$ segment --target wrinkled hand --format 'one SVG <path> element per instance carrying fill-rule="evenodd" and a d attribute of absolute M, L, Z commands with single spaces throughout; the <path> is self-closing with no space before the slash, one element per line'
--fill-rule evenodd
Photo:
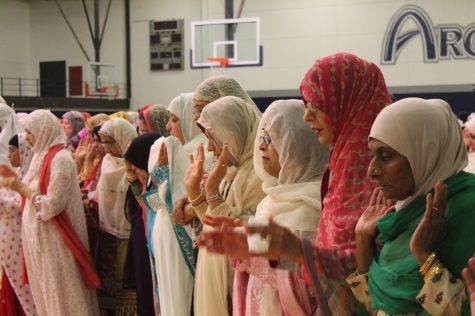
<path fill-rule="evenodd" d="M 197 151 L 196 158 L 195 160 L 192 154 L 189 158 L 190 160 L 190 164 L 185 174 L 184 183 L 186 189 L 189 196 L 191 200 L 195 199 L 201 192 L 200 188 L 200 184 L 203 177 L 204 171 L 203 167 L 204 163 L 204 148 L 203 144 L 199 144 Z"/>
<path fill-rule="evenodd" d="M 246 259 L 250 257 L 248 249 L 247 238 L 246 234 L 241 230 L 226 226 L 224 226 L 219 229 L 203 232 L 198 241 L 198 246 L 206 248 L 208 252 L 217 253 L 237 258 Z"/>
<path fill-rule="evenodd" d="M 195 210 L 189 202 L 187 197 L 182 197 L 175 202 L 173 209 L 172 218 L 175 223 L 182 225 L 188 225 L 196 216 Z"/>
<path fill-rule="evenodd" d="M 471 308 L 471 315 L 475 315 L 475 253 L 474 256 L 469 259 L 468 262 L 468 267 L 464 269 L 463 268 L 462 275 L 466 283 L 467 288 L 470 296 Z"/>
<path fill-rule="evenodd" d="M 225 141 L 223 147 L 222 152 L 217 162 L 215 167 L 209 174 L 206 180 L 205 186 L 205 190 L 208 196 L 212 195 L 219 191 L 219 186 L 225 176 L 227 171 L 229 150 L 228 145 Z"/>
<path fill-rule="evenodd" d="M 303 261 L 303 252 L 302 252 L 300 239 L 288 229 L 275 223 L 270 217 L 268 226 L 254 227 L 246 226 L 246 234 L 254 234 L 258 233 L 263 238 L 270 239 L 269 249 L 267 253 L 259 253 L 258 256 L 260 256 L 275 260 L 284 259 L 298 263 Z"/>
<path fill-rule="evenodd" d="M 447 187 L 440 179 L 435 186 L 434 191 L 434 200 L 429 192 L 426 196 L 426 207 L 423 218 L 417 227 L 410 241 L 410 248 L 420 265 L 422 266 L 432 251 L 434 250 L 436 242 L 439 240 L 443 233 L 445 228 L 445 214 L 447 195 Z"/>
<path fill-rule="evenodd" d="M 5 177 L 16 177 L 17 175 L 13 170 L 6 165 L 2 165 L 4 164 L 0 165 L 0 176 Z"/>
<path fill-rule="evenodd" d="M 240 219 L 228 216 L 216 216 L 206 215 L 202 218 L 203 223 L 216 229 L 218 229 L 224 226 L 229 226 L 227 227 L 233 228 L 241 226 L 243 226 L 243 224 Z"/>
<path fill-rule="evenodd" d="M 372 240 L 374 240 L 378 234 L 378 231 L 376 225 L 377 221 L 383 216 L 395 210 L 394 206 L 395 202 L 393 200 L 385 199 L 379 187 L 373 191 L 373 193 L 369 205 L 362 214 L 359 219 L 356 225 L 355 230 L 356 234 Z"/>
<path fill-rule="evenodd" d="M 168 158 L 167 149 L 165 143 L 162 143 L 159 151 L 157 163 L 157 167 L 159 168 L 163 166 L 168 164 Z"/>

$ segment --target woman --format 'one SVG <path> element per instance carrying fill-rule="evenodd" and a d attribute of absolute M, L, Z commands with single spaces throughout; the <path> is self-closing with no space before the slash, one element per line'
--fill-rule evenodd
<path fill-rule="evenodd" d="M 383 315 L 469 315 L 469 303 L 466 298 L 465 287 L 461 279 L 461 272 L 475 249 L 473 230 L 475 223 L 473 208 L 475 189 L 475 176 L 461 171 L 467 165 L 467 155 L 458 123 L 448 104 L 441 100 L 426 100 L 408 97 L 389 106 L 379 114 L 371 129 L 368 145 L 374 156 L 368 169 L 368 176 L 375 180 L 379 186 L 373 194 L 370 204 L 359 220 L 356 229 L 358 274 L 351 275 L 348 281 L 357 298 L 371 311 Z M 376 237 L 383 247 L 378 251 L 375 245 Z M 394 207 L 392 200 L 397 202 Z"/>
<path fill-rule="evenodd" d="M 15 111 L 5 103 L 0 103 L 0 164 L 4 164 L 9 165 L 9 160 L 7 159 L 8 149 L 8 143 L 13 136 L 24 131 L 20 123 L 15 114 Z"/>
<path fill-rule="evenodd" d="M 125 162 L 123 157 L 129 144 L 137 135 L 135 127 L 124 118 L 114 118 L 105 122 L 101 127 L 99 133 L 106 154 L 102 160 L 101 171 L 96 190 L 97 194 L 99 217 L 99 224 L 101 229 L 99 258 L 95 258 L 103 284 L 99 296 L 102 309 L 114 310 L 118 314 L 125 312 L 127 308 L 135 309 L 136 301 L 132 291 L 125 290 L 123 285 L 124 275 L 131 271 L 124 271 L 131 226 L 125 216 L 125 206 L 126 196 L 129 185 L 127 179 Z M 116 307 L 107 303 L 109 299 L 117 300 Z"/>
<path fill-rule="evenodd" d="M 208 138 L 208 151 L 213 152 L 214 156 L 219 158 L 217 165 L 206 180 L 204 192 L 199 189 L 203 174 L 204 152 L 203 145 L 198 148 L 197 160 L 188 169 L 185 178 L 186 189 L 192 205 L 200 218 L 206 214 L 210 215 L 231 216 L 246 219 L 255 213 L 256 206 L 264 196 L 261 188 L 262 183 L 255 173 L 253 166 L 253 155 L 254 141 L 258 130 L 259 115 L 257 111 L 243 100 L 232 96 L 226 96 L 206 105 L 197 123 Z M 230 315 L 228 308 L 231 304 L 229 297 L 232 286 L 232 272 L 226 257 L 209 253 L 204 249 L 198 254 L 197 270 L 195 282 L 195 315 Z M 241 274 L 244 283 L 248 274 Z M 211 228 L 204 226 L 205 231 Z"/>
<path fill-rule="evenodd" d="M 250 105 L 260 114 L 260 111 L 247 93 L 234 78 L 222 76 L 214 76 L 204 81 L 196 88 L 194 93 L 195 121 L 198 120 L 203 109 L 207 104 L 225 96 L 234 96 L 240 98 Z"/>
<path fill-rule="evenodd" d="M 133 268 L 134 272 L 134 283 L 137 295 L 138 315 L 155 315 L 152 281 L 152 274 L 146 272 L 151 271 L 150 259 L 148 250 L 145 230 L 146 216 L 145 214 L 146 210 L 141 199 L 144 192 L 143 188 L 148 178 L 148 157 L 150 153 L 151 146 L 161 136 L 156 133 L 145 133 L 132 140 L 124 156 L 127 172 L 127 177 L 130 184 L 130 190 L 128 191 L 126 200 L 127 206 L 127 218 L 131 224 L 131 232 L 128 252 L 127 261 Z"/>
<path fill-rule="evenodd" d="M 71 111 L 65 113 L 62 118 L 63 118 L 62 122 L 63 128 L 67 138 L 66 143 L 66 149 L 73 151 L 78 147 L 80 140 L 78 133 L 84 128 L 84 117 L 81 112 L 75 111 Z"/>
<path fill-rule="evenodd" d="M 475 117 L 474 117 L 465 123 L 465 127 L 463 132 L 466 134 L 468 154 L 468 166 L 463 170 L 467 172 L 474 173 L 475 175 Z"/>
<path fill-rule="evenodd" d="M 96 150 L 94 150 L 94 142 L 93 131 L 96 126 L 99 126 L 110 118 L 105 114 L 100 113 L 86 120 L 85 125 L 86 137 L 81 140 L 73 156 L 79 171 L 79 179 L 80 183 L 84 181 L 88 176 L 92 170 L 96 168 L 98 164 L 103 158 L 96 155 Z"/>
<path fill-rule="evenodd" d="M 169 119 L 169 113 L 166 107 L 162 105 L 153 105 L 149 106 L 139 113 L 139 132 L 141 133 L 152 132 L 157 133 L 163 136 L 168 136 L 168 132 L 165 127 Z"/>
<path fill-rule="evenodd" d="M 88 242 L 86 225 L 77 178 L 77 171 L 70 153 L 65 150 L 64 143 L 66 139 L 64 132 L 58 120 L 49 110 L 36 110 L 23 120 L 27 139 L 33 149 L 34 155 L 29 169 L 22 183 L 11 170 L 4 168 L 1 173 L 5 178 L 3 185 L 21 194 L 25 199 L 25 206 L 22 217 L 22 240 L 25 263 L 28 275 L 23 275 L 24 280 L 28 279 L 37 310 L 39 315 L 98 315 L 98 310 L 95 289 L 101 285 L 95 271 L 92 260 L 88 252 Z"/>
<path fill-rule="evenodd" d="M 21 230 L 21 210 L 22 200 L 19 194 L 2 189 L 2 195 L 0 201 L 1 223 L 0 225 L 3 229 L 2 243 L 0 243 L 0 263 L 3 268 L 1 291 L 1 297 L 0 314 L 5 315 L 36 315 L 36 311 L 29 285 L 21 286 L 21 269 L 18 269 L 18 265 L 22 261 Z M 8 147 L 8 157 L 10 164 L 13 168 L 19 168 L 18 174 L 19 180 L 23 179 L 29 167 L 33 154 L 32 149 L 26 140 L 25 133 L 11 137 Z"/>
<path fill-rule="evenodd" d="M 315 238 L 316 230 L 321 213 L 320 189 L 321 179 L 328 161 L 329 149 L 319 143 L 309 125 L 303 121 L 302 100 L 283 100 L 273 102 L 267 109 L 261 119 L 254 147 L 254 169 L 263 182 L 262 189 L 267 196 L 257 205 L 256 218 L 266 219 L 271 217 L 278 223 L 290 229 L 297 236 L 311 239 Z M 310 315 L 315 307 L 304 281 L 297 272 L 274 269 L 269 264 L 269 260 L 258 258 L 243 261 L 235 267 L 236 271 L 244 269 L 252 274 L 246 289 L 234 293 L 234 315 L 266 315 L 270 316 L 287 315 Z M 245 306 L 238 307 L 239 303 L 245 301 Z M 240 294 L 244 294 L 245 300 L 239 299 Z"/>
<path fill-rule="evenodd" d="M 339 53 L 318 60 L 305 76 L 300 88 L 306 107 L 304 119 L 310 123 L 320 143 L 333 145 L 327 170 L 322 181 L 321 192 L 323 209 L 317 231 L 317 236 L 313 245 L 309 240 L 298 238 L 287 229 L 271 221 L 268 227 L 247 227 L 248 234 L 258 233 L 271 238 L 269 251 L 259 255 L 274 259 L 286 259 L 303 264 L 305 274 L 314 287 L 318 302 L 318 312 L 327 315 L 351 315 L 357 312 L 357 304 L 344 279 L 356 268 L 356 246 L 354 230 L 358 219 L 368 202 L 375 185 L 370 179 L 366 179 L 365 171 L 371 159 L 366 143 L 370 128 L 378 113 L 392 100 L 386 87 L 382 73 L 375 64 L 368 62 L 348 53 Z M 229 241 L 233 236 L 228 231 L 215 242 L 222 251 L 233 251 L 219 243 Z"/>
<path fill-rule="evenodd" d="M 185 191 L 183 182 L 184 174 L 189 164 L 188 159 L 189 155 L 195 151 L 198 145 L 206 141 L 205 136 L 201 134 L 193 119 L 193 94 L 188 93 L 180 95 L 173 99 L 169 106 L 170 118 L 166 127 L 172 136 L 160 139 L 153 145 L 149 161 L 149 169 L 153 180 L 157 188 L 153 193 L 158 199 L 158 204 L 149 203 L 150 195 L 146 198 L 149 211 L 157 213 L 151 215 L 155 220 L 153 226 L 151 238 L 151 247 L 153 251 L 157 285 L 160 296 L 160 313 L 164 315 L 178 315 L 189 316 L 192 309 L 193 288 L 196 264 L 194 239 L 190 225 L 179 225 L 171 221 L 171 216 L 176 200 L 184 195 Z"/>

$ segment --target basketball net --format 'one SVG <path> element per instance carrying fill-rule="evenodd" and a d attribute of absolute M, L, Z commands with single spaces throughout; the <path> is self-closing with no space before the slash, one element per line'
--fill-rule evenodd
<path fill-rule="evenodd" d="M 224 73 L 229 64 L 229 58 L 225 57 L 212 57 L 208 58 L 208 61 L 213 62 L 213 65 L 210 66 L 210 77 L 221 75 Z"/>

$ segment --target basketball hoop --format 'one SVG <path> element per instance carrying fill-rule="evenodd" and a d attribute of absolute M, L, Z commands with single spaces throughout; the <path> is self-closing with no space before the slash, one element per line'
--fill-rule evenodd
<path fill-rule="evenodd" d="M 230 58 L 226 57 L 212 57 L 208 58 L 208 62 L 213 62 L 213 64 L 210 68 L 210 76 L 214 76 L 222 74 L 223 70 L 223 69 L 227 68 L 229 64 Z"/>

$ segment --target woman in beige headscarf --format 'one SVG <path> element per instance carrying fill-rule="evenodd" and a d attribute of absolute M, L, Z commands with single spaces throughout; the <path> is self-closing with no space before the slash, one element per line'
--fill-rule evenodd
<path fill-rule="evenodd" d="M 255 213 L 256 207 L 264 196 L 261 187 L 262 183 L 255 173 L 253 166 L 253 158 L 254 142 L 258 128 L 259 116 L 257 111 L 243 100 L 233 96 L 226 96 L 206 105 L 197 123 L 201 127 L 208 139 L 208 151 L 212 151 L 219 159 L 218 163 L 207 179 L 205 186 L 205 192 L 201 192 L 200 185 L 203 173 L 204 152 L 203 145 L 198 148 L 197 160 L 189 166 L 185 176 L 185 185 L 191 202 L 200 218 L 207 214 L 211 215 L 230 216 L 246 219 Z M 229 265 L 227 257 L 209 253 L 205 250 L 199 251 L 195 281 L 195 315 L 217 315 L 221 316 L 230 314 L 228 301 L 232 287 L 233 272 Z M 210 229 L 205 225 L 204 230 Z"/>
<path fill-rule="evenodd" d="M 204 81 L 195 89 L 194 96 L 195 116 L 195 120 L 198 120 L 203 109 L 209 103 L 226 96 L 234 96 L 243 100 L 250 105 L 260 114 L 259 110 L 248 94 L 235 79 L 223 76 L 214 76 Z"/>

